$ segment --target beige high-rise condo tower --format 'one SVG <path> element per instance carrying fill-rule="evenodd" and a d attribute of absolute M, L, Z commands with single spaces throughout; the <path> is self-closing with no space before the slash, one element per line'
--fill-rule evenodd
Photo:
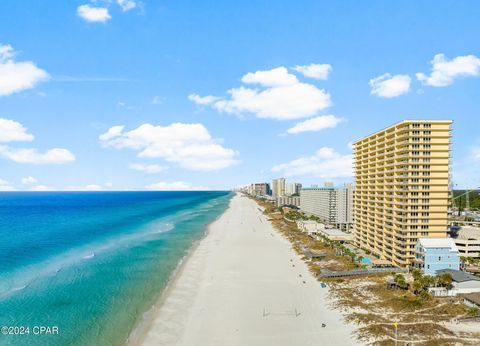
<path fill-rule="evenodd" d="M 451 128 L 452 120 L 405 120 L 357 141 L 353 143 L 355 156 L 354 225 L 354 236 L 356 245 L 396 265 L 405 266 L 410 265 L 414 262 L 415 245 L 418 238 L 427 237 L 445 237 L 447 233 L 447 214 L 449 191 L 449 168 Z"/>

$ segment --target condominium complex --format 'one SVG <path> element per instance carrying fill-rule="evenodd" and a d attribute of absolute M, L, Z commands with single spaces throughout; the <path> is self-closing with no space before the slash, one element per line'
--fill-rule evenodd
<path fill-rule="evenodd" d="M 285 196 L 285 179 L 283 178 L 279 178 L 277 179 L 273 179 L 271 188 L 272 190 L 272 197 L 275 198 Z"/>
<path fill-rule="evenodd" d="M 332 224 L 341 229 L 348 230 L 352 225 L 353 190 L 352 184 L 349 184 L 339 188 L 335 188 L 327 182 L 323 188 L 316 187 L 302 188 L 300 192 L 300 209 L 308 214 L 317 216 L 325 222 Z"/>
<path fill-rule="evenodd" d="M 270 188 L 268 183 L 253 183 L 248 186 L 248 193 L 253 196 L 267 196 L 269 193 Z"/>
<path fill-rule="evenodd" d="M 415 257 L 415 246 L 418 238 L 447 237 L 447 212 L 449 192 L 449 169 L 451 120 L 405 120 L 353 143 L 355 156 L 354 227 L 355 244 L 396 265 L 404 266 L 413 264 Z"/>
<path fill-rule="evenodd" d="M 274 201 L 274 202 L 277 207 L 286 206 L 292 206 L 299 207 L 300 205 L 300 197 L 298 196 L 280 196 L 282 197 L 277 197 Z"/>
<path fill-rule="evenodd" d="M 285 185 L 285 194 L 286 196 L 299 195 L 300 191 L 301 187 L 302 189 L 302 184 L 294 182 L 286 182 Z"/>

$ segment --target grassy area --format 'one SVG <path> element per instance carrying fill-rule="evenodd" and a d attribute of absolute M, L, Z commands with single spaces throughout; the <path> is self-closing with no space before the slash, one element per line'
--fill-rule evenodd
<path fill-rule="evenodd" d="M 372 275 L 372 276 L 332 278 L 321 278 L 321 281 L 328 282 L 332 308 L 341 309 L 344 313 L 346 321 L 358 325 L 357 335 L 359 340 L 377 345 L 393 345 L 393 322 L 397 321 L 399 325 L 398 333 L 399 345 L 403 345 L 408 341 L 417 340 L 416 345 L 468 345 L 480 344 L 480 339 L 475 339 L 471 342 L 442 326 L 441 322 L 447 321 L 469 315 L 469 311 L 461 302 L 461 298 L 434 298 L 424 291 L 420 294 L 415 294 L 406 289 L 393 289 L 388 287 L 386 280 L 389 274 Z M 284 219 L 282 213 L 270 203 L 265 201 L 256 201 L 264 209 L 273 226 L 291 242 L 294 249 L 302 256 L 304 248 L 321 251 L 328 254 L 320 260 L 310 261 L 304 258 L 313 274 L 317 276 L 321 269 L 338 270 L 348 270 L 360 267 L 359 263 L 353 262 L 351 257 L 347 255 L 338 255 L 338 249 L 330 243 L 313 239 L 299 230 L 294 222 L 289 222 Z M 287 218 L 298 220 L 298 214 L 293 214 L 289 211 Z"/>

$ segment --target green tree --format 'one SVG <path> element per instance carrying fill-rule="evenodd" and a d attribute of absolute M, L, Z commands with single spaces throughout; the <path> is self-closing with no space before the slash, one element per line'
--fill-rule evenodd
<path fill-rule="evenodd" d="M 412 275 L 415 281 L 416 280 L 417 280 L 422 277 L 422 274 L 420 270 L 418 269 L 414 269 L 411 274 L 412 274 Z"/>
<path fill-rule="evenodd" d="M 396 274 L 394 278 L 394 281 L 397 287 L 404 289 L 406 289 L 408 286 L 408 284 L 404 276 L 405 275 L 400 274 Z"/>
<path fill-rule="evenodd" d="M 438 283 L 442 286 L 446 287 L 450 286 L 453 281 L 452 275 L 449 273 L 444 273 L 438 276 Z"/>
<path fill-rule="evenodd" d="M 471 316 L 477 316 L 480 310 L 478 307 L 472 307 L 468 310 L 468 314 Z"/>

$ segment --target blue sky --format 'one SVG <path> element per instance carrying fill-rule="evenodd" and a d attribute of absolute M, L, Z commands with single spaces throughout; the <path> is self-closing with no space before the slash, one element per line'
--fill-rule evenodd
<path fill-rule="evenodd" d="M 33 1 L 4 0 L 0 4 L 0 120 L 0 189 L 106 189 L 110 190 L 149 189 L 229 188 L 255 181 L 268 181 L 279 176 L 308 185 L 331 180 L 338 184 L 352 180 L 350 142 L 403 119 L 453 119 L 452 169 L 454 182 L 460 187 L 480 187 L 480 136 L 478 132 L 478 101 L 480 97 L 480 3 L 472 1 L 423 1 L 419 2 L 351 1 L 336 2 L 316 1 L 211 1 Z"/>

